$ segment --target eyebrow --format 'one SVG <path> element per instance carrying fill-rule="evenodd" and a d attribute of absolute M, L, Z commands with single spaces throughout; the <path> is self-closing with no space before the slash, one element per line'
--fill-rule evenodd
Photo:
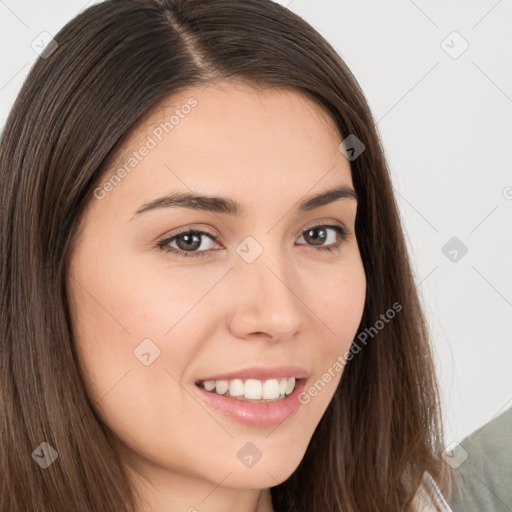
<path fill-rule="evenodd" d="M 241 204 L 229 198 L 209 196 L 190 193 L 172 193 L 142 205 L 135 213 L 134 217 L 148 211 L 160 208 L 173 207 L 178 207 L 223 214 L 240 217 L 245 214 L 244 209 Z M 345 184 L 336 188 L 328 190 L 307 199 L 301 202 L 298 207 L 299 212 L 304 213 L 339 200 L 346 199 L 353 199 L 359 202 L 359 198 L 355 190 Z"/>

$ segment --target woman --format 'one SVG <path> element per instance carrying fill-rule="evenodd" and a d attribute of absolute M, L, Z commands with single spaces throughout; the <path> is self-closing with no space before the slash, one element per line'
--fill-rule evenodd
<path fill-rule="evenodd" d="M 0 143 L 1 201 L 1 394 L 3 407 L 0 510 L 8 511 L 283 511 L 449 510 L 441 495 L 449 489 L 449 469 L 440 456 L 443 446 L 438 394 L 427 329 L 415 287 L 390 179 L 371 113 L 356 80 L 330 45 L 307 22 L 269 0 L 109 0 L 90 7 L 65 26 L 32 69 L 10 114 Z"/>

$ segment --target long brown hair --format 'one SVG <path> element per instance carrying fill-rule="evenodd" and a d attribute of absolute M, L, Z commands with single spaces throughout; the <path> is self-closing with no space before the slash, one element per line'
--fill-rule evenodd
<path fill-rule="evenodd" d="M 304 458 L 290 478 L 270 490 L 276 512 L 387 511 L 412 510 L 412 500 L 427 471 L 446 493 L 450 476 L 440 456 L 443 444 L 439 399 L 428 331 L 413 277 L 387 166 L 372 116 L 357 81 L 332 46 L 299 16 L 269 0 L 109 0 L 90 7 L 67 24 L 55 37 L 58 46 L 36 61 L 11 111 L 0 141 L 0 274 L 0 394 L 1 412 L 0 509 L 6 512 L 51 511 L 135 511 L 137 499 L 110 441 L 114 435 L 98 418 L 88 398 L 78 368 L 65 284 L 68 258 L 75 230 L 106 162 L 130 130 L 161 101 L 180 90 L 220 79 L 242 80 L 254 85 L 293 87 L 329 111 L 344 139 L 354 133 L 366 148 L 351 164 L 352 178 L 359 200 L 355 229 L 367 280 L 367 295 L 359 333 L 366 332 L 368 340 L 346 364 L 339 387 L 313 435 Z M 45 441 L 58 452 L 58 462 L 43 470 L 30 456 Z M 393 304 L 400 304 L 401 311 L 376 334 L 369 330 Z"/>

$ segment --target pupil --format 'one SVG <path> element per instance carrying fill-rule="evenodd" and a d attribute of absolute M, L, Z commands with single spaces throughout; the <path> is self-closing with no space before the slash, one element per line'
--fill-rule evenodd
<path fill-rule="evenodd" d="M 321 228 L 314 228 L 316 229 L 311 229 L 307 231 L 307 235 L 311 238 L 313 242 L 319 242 L 314 244 L 315 245 L 322 245 L 322 244 L 325 240 L 325 229 Z M 321 236 L 317 236 L 311 234 L 319 231 L 323 233 L 323 235 Z"/>
<path fill-rule="evenodd" d="M 197 249 L 200 247 L 201 243 L 201 238 L 199 235 L 195 234 L 185 234 L 176 240 L 180 249 L 187 250 L 192 250 Z M 181 243 L 180 244 L 180 240 L 185 240 L 185 244 Z M 192 244 L 192 247 L 189 245 Z"/>

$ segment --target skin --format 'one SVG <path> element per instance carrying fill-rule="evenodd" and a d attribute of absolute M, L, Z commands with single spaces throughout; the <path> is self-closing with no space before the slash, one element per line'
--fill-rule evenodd
<path fill-rule="evenodd" d="M 354 230 L 358 201 L 344 198 L 302 214 L 297 211 L 297 202 L 338 185 L 353 186 L 349 162 L 338 148 L 342 139 L 328 113 L 294 90 L 277 88 L 257 90 L 246 84 L 220 82 L 186 90 L 169 98 L 134 128 L 108 163 L 102 184 L 145 142 L 152 131 L 192 97 L 199 103 L 104 198 L 91 200 L 83 214 L 71 252 L 68 281 L 74 338 L 87 391 L 101 420 L 116 434 L 118 448 L 134 486 L 142 495 L 140 511 L 272 512 L 270 488 L 287 479 L 301 462 L 314 431 L 331 400 L 342 376 L 340 370 L 313 399 L 276 427 L 254 427 L 243 424 L 200 402 L 194 394 L 194 382 L 202 377 L 252 366 L 300 365 L 311 373 L 309 384 L 316 382 L 350 346 L 362 317 L 367 283 Z M 133 216 L 139 207 L 171 191 L 196 192 L 236 199 L 247 212 L 241 217 L 182 208 L 160 208 Z M 216 242 L 204 234 L 192 252 L 208 251 L 208 257 L 179 258 L 157 247 L 157 243 L 188 227 L 209 231 L 220 237 Z M 343 224 L 349 233 L 338 251 L 320 251 L 305 231 L 312 225 Z M 253 237 L 264 251 L 251 265 L 234 251 L 247 236 Z M 148 337 L 160 350 L 160 355 L 147 367 L 133 354 L 137 346 Z M 250 469 L 242 464 L 236 454 L 250 440 L 263 455 Z M 334 245 L 338 235 L 330 227 L 321 246 Z M 169 244 L 176 249 L 186 247 L 183 238 Z"/>

